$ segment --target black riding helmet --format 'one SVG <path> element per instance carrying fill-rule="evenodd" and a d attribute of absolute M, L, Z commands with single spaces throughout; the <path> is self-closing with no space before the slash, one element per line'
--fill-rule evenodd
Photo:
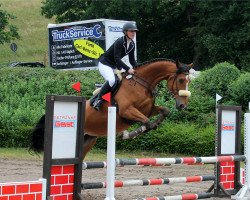
<path fill-rule="evenodd" d="M 123 28 L 123 32 L 125 35 L 126 36 L 129 38 L 127 34 L 127 31 L 131 30 L 136 31 L 138 31 L 137 27 L 134 23 L 128 22 L 124 24 Z"/>
<path fill-rule="evenodd" d="M 125 23 L 123 26 L 123 30 L 122 28 L 123 32 L 130 30 L 133 30 L 138 31 L 136 24 L 129 22 Z"/>

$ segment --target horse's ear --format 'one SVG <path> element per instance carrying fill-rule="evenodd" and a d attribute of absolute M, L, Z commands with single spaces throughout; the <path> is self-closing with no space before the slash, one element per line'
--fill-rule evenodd
<path fill-rule="evenodd" d="M 179 59 L 176 59 L 176 67 L 179 68 L 181 67 L 181 63 L 180 63 Z"/>
<path fill-rule="evenodd" d="M 188 67 L 191 69 L 193 67 L 193 63 L 189 64 L 188 63 Z"/>

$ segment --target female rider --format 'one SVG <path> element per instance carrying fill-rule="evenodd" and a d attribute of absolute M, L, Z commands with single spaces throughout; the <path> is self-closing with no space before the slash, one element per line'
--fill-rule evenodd
<path fill-rule="evenodd" d="M 118 69 L 120 70 L 122 68 L 130 74 L 134 74 L 134 69 L 128 66 L 121 60 L 124 56 L 128 55 L 129 57 L 129 61 L 130 63 L 133 67 L 137 65 L 135 58 L 134 52 L 135 50 L 135 44 L 133 40 L 136 34 L 137 29 L 136 25 L 130 22 L 126 22 L 128 23 L 125 23 L 122 30 L 123 30 L 124 36 L 121 37 L 116 40 L 104 54 L 100 57 L 98 66 L 100 74 L 103 76 L 106 81 L 104 85 L 102 87 L 99 94 L 98 95 L 97 99 L 94 101 L 93 106 L 96 110 L 100 109 L 102 105 L 102 96 L 107 93 L 111 91 L 112 88 L 115 83 L 115 78 L 114 69 Z"/>

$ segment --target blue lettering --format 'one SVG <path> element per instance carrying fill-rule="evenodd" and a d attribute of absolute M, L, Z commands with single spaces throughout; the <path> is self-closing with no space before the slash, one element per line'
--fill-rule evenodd
<path fill-rule="evenodd" d="M 108 26 L 110 32 L 122 32 L 122 28 L 120 27 L 116 27 Z"/>
<path fill-rule="evenodd" d="M 102 27 L 98 24 L 97 23 L 94 27 L 86 28 L 87 27 L 82 27 L 82 29 L 73 29 L 73 28 L 62 30 L 64 31 L 53 30 L 52 33 L 53 41 L 60 41 L 76 39 L 81 38 L 86 38 L 91 37 L 100 38 L 102 34 L 102 32 L 99 32 L 99 28 Z"/>

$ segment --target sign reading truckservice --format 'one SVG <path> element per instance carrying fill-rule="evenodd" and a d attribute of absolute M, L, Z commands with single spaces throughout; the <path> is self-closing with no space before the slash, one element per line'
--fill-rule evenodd
<path fill-rule="evenodd" d="M 104 53 L 105 47 L 105 28 L 103 22 L 99 22 L 85 23 L 73 23 L 58 25 L 49 25 L 49 34 L 50 66 L 57 69 L 85 68 L 88 67 L 88 68 L 95 67 L 97 63 L 97 59 Z"/>

